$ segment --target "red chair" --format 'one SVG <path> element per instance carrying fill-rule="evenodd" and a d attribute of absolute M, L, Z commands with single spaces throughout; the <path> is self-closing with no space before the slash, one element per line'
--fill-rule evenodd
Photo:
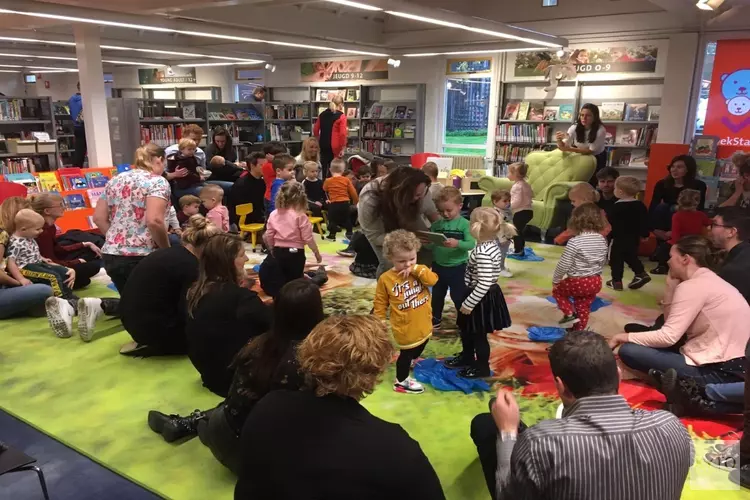
<path fill-rule="evenodd" d="M 18 183 L 12 182 L 0 182 L 0 204 L 6 199 L 14 196 L 27 197 L 27 188 L 23 185 Z"/>
<path fill-rule="evenodd" d="M 434 153 L 418 153 L 411 156 L 411 163 L 412 167 L 416 168 L 420 168 L 427 162 L 429 158 L 436 157 L 440 159 L 441 155 Z"/>

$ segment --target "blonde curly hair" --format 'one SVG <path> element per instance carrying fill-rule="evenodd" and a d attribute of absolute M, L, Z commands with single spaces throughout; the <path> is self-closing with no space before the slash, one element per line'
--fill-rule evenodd
<path fill-rule="evenodd" d="M 502 216 L 496 209 L 488 207 L 480 207 L 472 211 L 470 218 L 470 233 L 478 242 L 482 242 L 497 239 L 506 240 L 515 236 L 517 232 L 514 226 L 505 222 Z"/>
<path fill-rule="evenodd" d="M 383 243 L 383 255 L 390 260 L 394 256 L 396 252 L 408 252 L 413 251 L 418 252 L 421 247 L 421 243 L 414 233 L 401 229 L 386 234 Z"/>
<path fill-rule="evenodd" d="M 573 210 L 571 217 L 568 223 L 568 228 L 576 233 L 589 232 L 594 232 L 599 233 L 606 227 L 607 221 L 603 215 L 601 208 L 592 202 L 587 202 L 580 205 Z"/>
<path fill-rule="evenodd" d="M 292 209 L 300 211 L 306 211 L 308 207 L 308 200 L 303 185 L 293 180 L 291 180 L 284 183 L 278 191 L 275 201 L 275 205 L 277 209 Z"/>
<path fill-rule="evenodd" d="M 349 315 L 347 316 L 331 316 L 317 325 L 300 345 L 297 351 L 297 357 L 301 371 L 304 375 L 309 386 L 313 388 L 318 397 L 334 394 L 359 400 L 373 392 L 381 376 L 391 360 L 394 350 L 385 323 L 375 316 Z"/>

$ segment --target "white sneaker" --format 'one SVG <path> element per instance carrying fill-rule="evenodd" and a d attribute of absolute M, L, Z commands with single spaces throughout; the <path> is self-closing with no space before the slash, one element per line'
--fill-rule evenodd
<path fill-rule="evenodd" d="M 72 319 L 75 315 L 75 311 L 72 305 L 67 301 L 57 297 L 48 297 L 45 302 L 46 315 L 52 330 L 58 338 L 68 338 L 72 336 Z"/>
<path fill-rule="evenodd" d="M 95 332 L 96 321 L 104 312 L 101 306 L 101 299 L 95 298 L 83 298 L 78 300 L 78 312 L 79 316 L 78 327 L 80 337 L 85 342 L 90 342 Z"/>
<path fill-rule="evenodd" d="M 501 270 L 499 274 L 502 277 L 507 278 L 511 278 L 514 276 L 513 273 L 506 268 L 506 269 Z"/>
<path fill-rule="evenodd" d="M 394 384 L 393 389 L 395 392 L 415 394 L 419 394 L 425 391 L 423 385 L 418 382 L 411 377 L 407 377 L 406 379 L 400 382 L 396 381 Z"/>

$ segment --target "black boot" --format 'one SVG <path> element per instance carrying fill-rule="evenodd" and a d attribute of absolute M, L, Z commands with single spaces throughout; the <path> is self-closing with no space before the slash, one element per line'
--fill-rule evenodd
<path fill-rule="evenodd" d="M 191 437 L 197 435 L 198 422 L 206 418 L 206 413 L 196 409 L 193 413 L 185 417 L 176 414 L 168 415 L 153 410 L 149 412 L 148 417 L 149 427 L 155 432 L 161 434 L 166 442 L 173 442 L 186 437 Z"/>

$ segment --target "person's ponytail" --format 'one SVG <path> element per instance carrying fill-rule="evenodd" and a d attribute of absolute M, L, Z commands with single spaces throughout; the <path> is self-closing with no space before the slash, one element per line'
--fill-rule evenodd
<path fill-rule="evenodd" d="M 154 158 L 162 158 L 166 155 L 164 149 L 154 143 L 149 143 L 138 148 L 135 153 L 134 164 L 134 168 L 145 170 L 151 172 L 152 168 L 151 164 Z"/>
<path fill-rule="evenodd" d="M 680 254 L 691 256 L 699 267 L 706 268 L 716 271 L 723 265 L 727 252 L 717 246 L 709 239 L 700 235 L 689 235 L 680 239 L 675 245 Z"/>
<path fill-rule="evenodd" d="M 329 109 L 333 112 L 340 111 L 343 105 L 343 100 L 342 96 L 337 94 L 333 97 L 329 103 Z"/>
<path fill-rule="evenodd" d="M 221 233 L 221 229 L 214 224 L 201 214 L 195 214 L 190 217 L 181 237 L 183 243 L 194 247 L 199 252 L 209 239 L 213 235 Z"/>

